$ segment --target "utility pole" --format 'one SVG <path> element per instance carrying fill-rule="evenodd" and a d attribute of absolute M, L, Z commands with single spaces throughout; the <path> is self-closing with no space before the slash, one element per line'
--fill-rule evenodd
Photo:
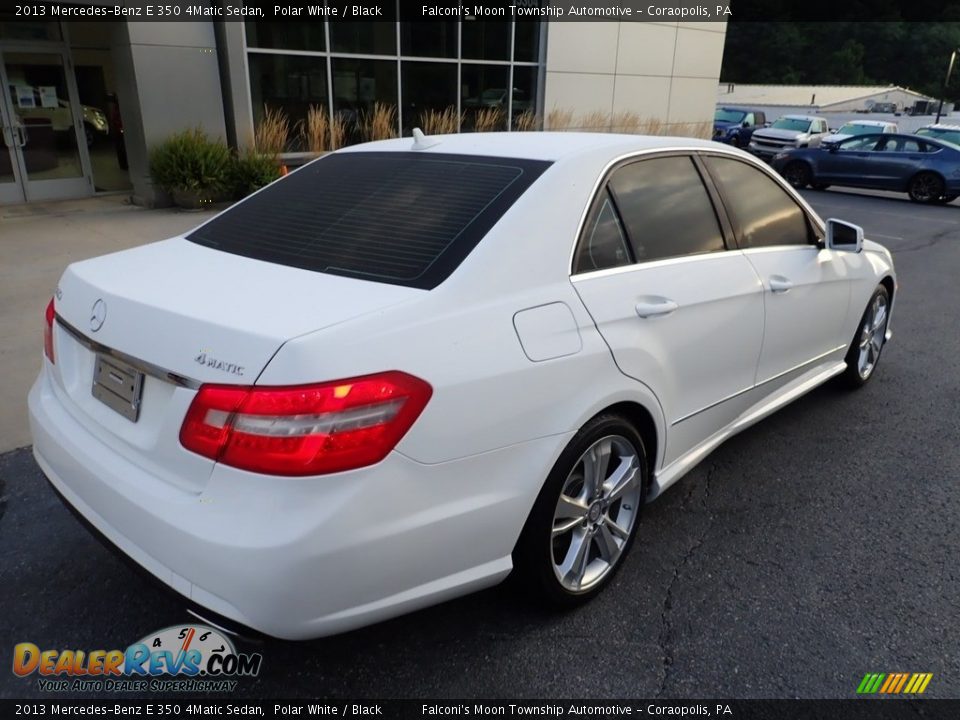
<path fill-rule="evenodd" d="M 952 72 L 956 58 L 958 49 L 954 49 L 951 54 L 948 69 L 944 83 L 943 89 L 939 103 L 936 118 L 936 124 L 939 124 L 941 117 L 944 101 L 944 97 L 946 94 Z"/>

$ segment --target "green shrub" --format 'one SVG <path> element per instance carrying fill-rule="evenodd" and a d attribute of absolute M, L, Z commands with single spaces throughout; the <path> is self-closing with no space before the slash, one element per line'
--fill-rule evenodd
<path fill-rule="evenodd" d="M 150 154 L 150 171 L 154 183 L 170 194 L 186 192 L 208 195 L 212 199 L 228 189 L 231 175 L 232 155 L 228 147 L 221 141 L 211 139 L 200 127 L 177 133 L 153 148 Z"/>
<path fill-rule="evenodd" d="M 274 156 L 249 150 L 234 155 L 231 166 L 229 188 L 233 198 L 240 199 L 277 179 L 280 175 L 279 160 Z"/>

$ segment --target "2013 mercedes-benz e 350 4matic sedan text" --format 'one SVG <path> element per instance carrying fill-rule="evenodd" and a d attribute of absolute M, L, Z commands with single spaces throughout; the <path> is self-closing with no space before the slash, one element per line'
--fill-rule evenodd
<path fill-rule="evenodd" d="M 727 438 L 836 375 L 855 387 L 871 379 L 886 338 L 896 285 L 890 253 L 853 226 L 820 218 L 780 177 L 747 153 L 719 144 L 691 139 L 566 133 L 502 133 L 399 139 L 356 146 L 327 155 L 261 190 L 184 236 L 70 265 L 47 311 L 44 364 L 29 400 L 35 457 L 56 491 L 107 539 L 170 587 L 209 611 L 274 636 L 297 639 L 333 634 L 497 583 L 513 569 L 548 599 L 566 605 L 599 593 L 622 562 L 635 535 L 641 508 Z"/>

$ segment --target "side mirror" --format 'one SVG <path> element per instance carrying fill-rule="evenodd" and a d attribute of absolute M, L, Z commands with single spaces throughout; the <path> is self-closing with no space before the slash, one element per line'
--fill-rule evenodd
<path fill-rule="evenodd" d="M 839 145 L 836 143 L 831 143 L 822 143 L 822 147 L 827 150 L 831 153 L 837 153 Z"/>
<path fill-rule="evenodd" d="M 864 232 L 862 227 L 836 219 L 827 219 L 826 224 L 826 234 L 825 247 L 832 250 L 854 252 L 859 253 L 862 248 Z"/>
<path fill-rule="evenodd" d="M 746 128 L 750 127 L 750 122 L 745 120 L 742 124 L 742 127 Z"/>

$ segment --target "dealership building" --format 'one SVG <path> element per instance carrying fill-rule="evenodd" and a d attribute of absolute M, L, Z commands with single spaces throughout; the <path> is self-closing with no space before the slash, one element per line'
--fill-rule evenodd
<path fill-rule="evenodd" d="M 396 132 L 408 136 L 424 111 L 454 108 L 466 117 L 471 109 L 494 106 L 502 109 L 502 130 L 513 128 L 520 113 L 531 113 L 542 119 L 553 112 L 576 118 L 627 113 L 669 128 L 683 129 L 712 121 L 726 29 L 724 22 L 499 21 L 472 19 L 410 22 L 316 20 L 71 21 L 16 18 L 0 10 L 0 79 L 9 92 L 0 95 L 0 204 L 14 204 L 115 192 L 130 194 L 137 203 L 151 205 L 165 200 L 149 180 L 148 149 L 175 132 L 197 126 L 237 147 L 249 146 L 266 107 L 284 112 L 293 127 L 313 105 L 352 122 L 379 102 L 396 107 Z M 116 5 L 118 0 L 90 1 L 85 5 Z"/>

